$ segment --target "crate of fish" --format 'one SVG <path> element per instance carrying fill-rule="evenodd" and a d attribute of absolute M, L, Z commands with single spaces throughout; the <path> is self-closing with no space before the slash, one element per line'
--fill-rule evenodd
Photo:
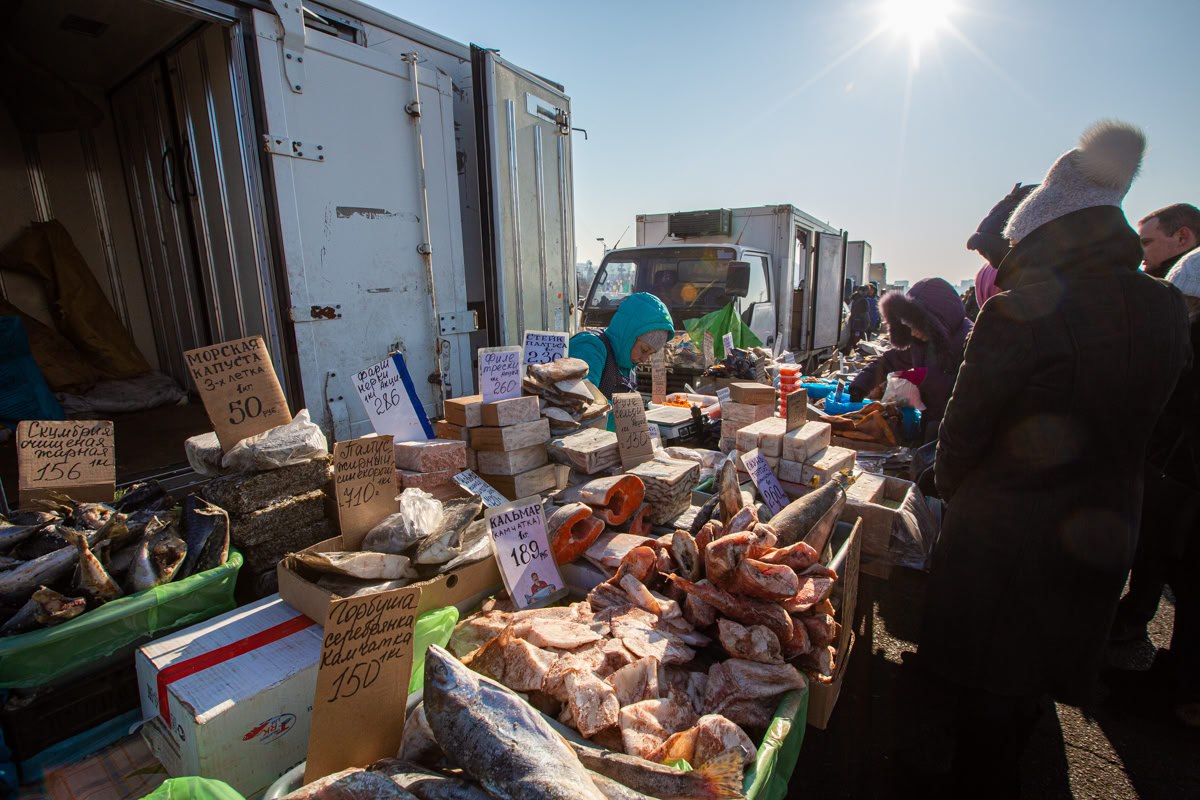
<path fill-rule="evenodd" d="M 6 565 L 0 579 L 0 688 L 35 688 L 88 668 L 92 663 L 183 626 L 198 622 L 235 607 L 233 592 L 242 555 L 230 548 L 227 512 L 191 494 L 179 504 L 155 484 L 139 484 L 110 504 L 75 502 L 63 496 L 44 503 L 45 511 L 16 511 L 0 521 L 0 552 Z"/>

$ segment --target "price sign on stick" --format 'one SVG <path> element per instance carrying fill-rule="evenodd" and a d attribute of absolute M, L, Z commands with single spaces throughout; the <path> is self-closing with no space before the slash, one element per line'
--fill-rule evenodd
<path fill-rule="evenodd" d="M 764 502 L 775 514 L 780 511 L 791 502 L 784 492 L 770 466 L 757 448 L 750 451 L 742 456 L 742 463 L 750 475 Z"/>
<path fill-rule="evenodd" d="M 708 367 L 715 363 L 714 346 L 714 339 L 711 332 L 705 331 L 703 335 L 702 344 L 703 352 L 704 366 Z"/>
<path fill-rule="evenodd" d="M 518 397 L 522 395 L 521 376 L 522 347 L 511 346 L 510 347 L 482 348 L 478 350 L 479 376 L 479 389 L 484 403 Z"/>
<path fill-rule="evenodd" d="M 504 584 L 517 608 L 544 604 L 566 594 L 566 587 L 549 547 L 544 512 L 540 497 L 534 496 L 491 509 L 486 513 L 494 552 Z"/>
<path fill-rule="evenodd" d="M 722 340 L 724 351 L 724 355 L 727 357 L 732 354 L 734 347 L 733 335 L 732 332 L 728 332 L 722 335 Z"/>
<path fill-rule="evenodd" d="M 569 334 L 565 332 L 535 331 L 526 331 L 524 337 L 523 360 L 524 365 L 548 363 L 567 356 Z"/>
<path fill-rule="evenodd" d="M 223 450 L 227 451 L 243 439 L 291 422 L 292 418 L 262 337 L 254 336 L 184 352 L 187 368 L 199 393 Z"/>
<path fill-rule="evenodd" d="M 466 470 L 455 475 L 453 479 L 461 487 L 472 494 L 480 497 L 486 507 L 490 508 L 508 504 L 510 501 L 502 495 L 493 487 L 472 470 Z"/>
<path fill-rule="evenodd" d="M 57 492 L 67 492 L 74 500 L 88 502 L 109 502 L 113 500 L 115 485 L 115 461 L 114 430 L 112 421 L 51 421 L 29 420 L 18 423 L 16 436 L 20 501 L 21 506 L 28 507 L 33 500 Z"/>
<path fill-rule="evenodd" d="M 659 405 L 666 403 L 666 378 L 665 349 L 660 349 L 651 357 L 652 387 L 652 402 Z"/>
<path fill-rule="evenodd" d="M 381 758 L 394 756 L 399 749 L 414 655 L 414 629 L 422 592 L 420 586 L 403 588 L 333 601 L 329 607 L 317 677 L 305 773 L 306 783 L 350 767 L 365 766 Z"/>
<path fill-rule="evenodd" d="M 335 443 L 333 451 L 334 479 L 340 531 L 348 550 L 358 550 L 365 535 L 384 518 L 397 510 L 394 439 L 391 435 L 366 437 Z"/>
<path fill-rule="evenodd" d="M 396 353 L 384 360 L 354 374 L 353 383 L 375 431 L 383 435 L 390 435 L 401 441 L 419 441 L 434 438 L 434 432 L 417 394 L 402 354 Z"/>
<path fill-rule="evenodd" d="M 653 457 L 653 450 L 642 398 L 639 393 L 619 393 L 612 396 L 613 411 L 619 451 L 623 467 L 627 469 Z"/>
<path fill-rule="evenodd" d="M 805 389 L 799 388 L 786 396 L 786 431 L 790 432 L 804 425 L 807 418 L 807 393 Z"/>

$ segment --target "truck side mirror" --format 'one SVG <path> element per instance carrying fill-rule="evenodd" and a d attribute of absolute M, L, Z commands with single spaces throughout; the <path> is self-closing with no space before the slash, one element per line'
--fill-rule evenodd
<path fill-rule="evenodd" d="M 750 263 L 742 261 L 733 261 L 728 264 L 725 283 L 725 293 L 727 297 L 746 297 L 748 293 L 751 267 Z"/>

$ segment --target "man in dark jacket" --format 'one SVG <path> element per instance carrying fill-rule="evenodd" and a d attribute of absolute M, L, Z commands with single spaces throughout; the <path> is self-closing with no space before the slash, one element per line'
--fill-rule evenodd
<path fill-rule="evenodd" d="M 963 349 L 972 325 L 954 287 L 942 278 L 929 278 L 916 282 L 906 294 L 889 291 L 880 302 L 881 314 L 887 325 L 892 347 L 862 370 L 849 387 L 850 400 L 857 402 L 885 383 L 889 373 L 917 368 L 926 368 L 925 378 L 919 386 L 922 401 L 926 407 L 921 416 L 926 442 L 934 439 L 962 359 Z"/>
<path fill-rule="evenodd" d="M 973 796 L 1016 796 L 1020 784 L 1016 764 L 1034 727 L 1044 694 L 1071 704 L 1090 703 L 1112 618 L 1133 556 L 1141 504 L 1143 466 L 1152 429 L 1190 357 L 1186 309 L 1179 291 L 1138 271 L 1142 251 L 1119 206 L 1139 166 L 1145 140 L 1140 131 L 1119 123 L 1100 123 L 1085 132 L 1079 147 L 1059 157 L 1040 186 L 1016 208 L 1004 232 L 1013 245 L 997 277 L 1005 292 L 990 299 L 980 312 L 942 424 L 935 467 L 937 485 L 948 505 L 930 577 L 918 664 L 947 697 L 948 725 L 954 734 L 953 772 L 961 790 Z M 1113 402 L 1113 388 L 1137 382 L 1138 391 Z"/>
<path fill-rule="evenodd" d="M 1182 256 L 1200 245 L 1200 210 L 1191 204 L 1178 203 L 1154 211 L 1139 221 L 1138 233 L 1143 249 L 1143 270 L 1154 277 L 1164 278 Z"/>

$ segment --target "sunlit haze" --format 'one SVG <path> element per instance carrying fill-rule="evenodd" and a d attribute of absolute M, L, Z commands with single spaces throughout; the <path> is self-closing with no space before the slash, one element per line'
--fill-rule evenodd
<path fill-rule="evenodd" d="M 602 236 L 611 248 L 639 213 L 791 203 L 873 245 L 873 260 L 887 262 L 889 280 L 941 275 L 955 283 L 974 274 L 982 260 L 964 247 L 983 215 L 1018 181 L 1034 183 L 1095 119 L 1115 117 L 1142 126 L 1149 142 L 1143 168 L 1123 206 L 1131 222 L 1166 203 L 1200 202 L 1199 105 L 1192 84 L 1200 66 L 1200 1 L 1095 2 L 1091 0 L 866 0 L 847 2 L 578 2 L 466 0 L 444 3 L 369 0 L 396 15 L 462 42 L 496 48 L 511 62 L 563 84 L 572 99 L 572 123 L 589 131 L 574 138 L 574 197 L 578 261 L 600 261 Z M 634 243 L 632 229 L 620 244 Z"/>

